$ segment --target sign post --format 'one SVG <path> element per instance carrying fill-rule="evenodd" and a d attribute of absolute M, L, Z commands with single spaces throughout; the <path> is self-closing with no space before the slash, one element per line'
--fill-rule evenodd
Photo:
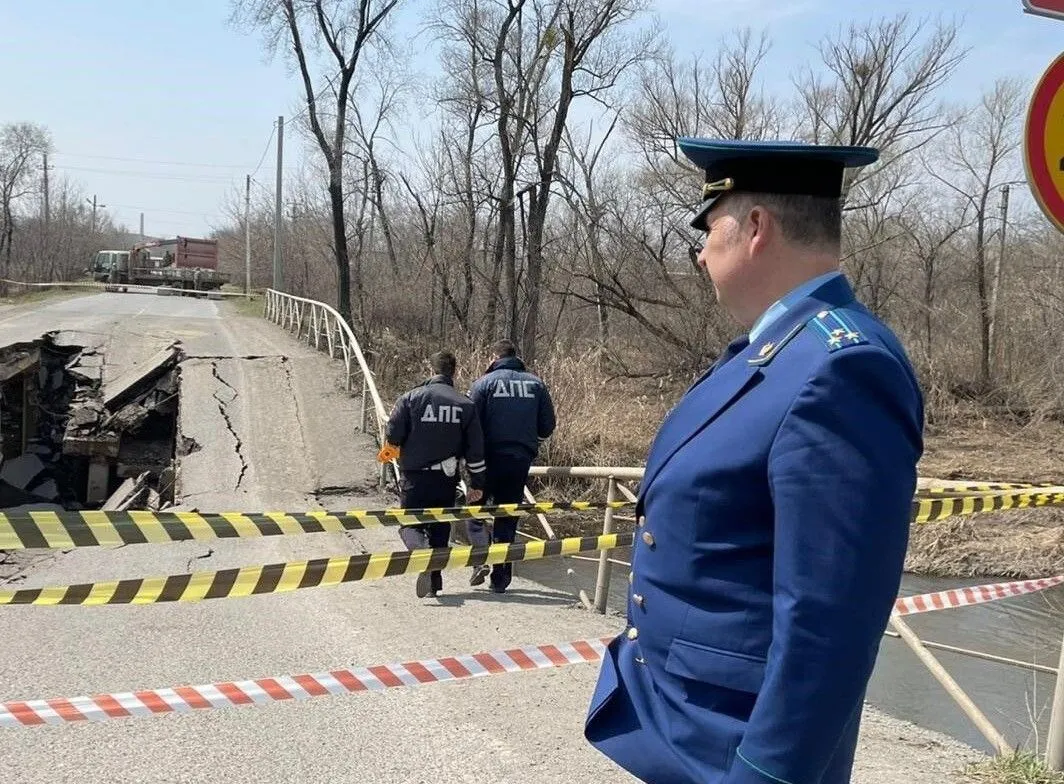
<path fill-rule="evenodd" d="M 1024 11 L 1031 14 L 1044 16 L 1053 18 L 1064 19 L 1064 0 L 1023 0 Z"/>
<path fill-rule="evenodd" d="M 1061 54 L 1046 70 L 1035 89 L 1029 105 L 1024 136 L 1024 161 L 1029 186 L 1036 201 L 1047 218 L 1060 230 L 1064 232 L 1064 54 Z M 1063 7 L 1064 0 L 1052 0 Z M 1051 0 L 1038 0 L 1047 3 Z"/>

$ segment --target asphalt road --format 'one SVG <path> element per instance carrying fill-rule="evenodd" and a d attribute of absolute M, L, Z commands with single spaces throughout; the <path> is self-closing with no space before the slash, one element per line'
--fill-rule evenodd
<path fill-rule="evenodd" d="M 634 781 L 586 745 L 580 731 L 598 667 L 580 664 L 569 668 L 288 703 L 0 731 L 0 769 L 6 782 L 313 782 L 402 783 Z M 435 601 L 415 598 L 412 578 L 400 577 L 272 596 L 138 607 L 0 607 L 0 700 L 64 697 L 320 671 L 612 635 L 624 621 L 577 610 L 571 595 L 518 578 L 506 596 L 468 588 L 468 570 L 445 572 L 445 594 Z M 178 338 L 188 358 L 182 365 L 181 430 L 195 445 L 181 463 L 179 490 L 185 507 L 208 511 L 368 507 L 396 503 L 376 492 L 372 442 L 355 430 L 359 403 L 340 389 L 342 366 L 291 339 L 279 328 L 213 301 L 143 295 L 107 294 L 46 302 L 28 308 L 0 309 L 0 344 L 30 339 L 48 330 L 76 330 L 106 350 L 105 383 Z M 393 529 L 361 533 L 81 549 L 39 561 L 16 579 L 20 587 L 168 574 L 327 556 L 403 549 Z M 855 782 L 943 782 L 971 754 L 945 738 L 875 715 L 871 716 Z"/>
<path fill-rule="evenodd" d="M 291 703 L 65 726 L 4 730 L 0 756 L 3 779 L 24 782 L 412 782 L 626 780 L 582 741 L 580 726 L 596 670 L 593 664 L 574 668 Z M 603 636 L 623 624 L 572 609 L 572 597 L 522 580 L 505 598 L 467 587 L 468 569 L 445 575 L 447 593 L 439 600 L 417 600 L 409 576 L 263 597 L 137 607 L 0 607 L 0 698 L 5 700 L 59 697 L 309 672 Z M 342 367 L 260 319 L 237 316 L 228 304 L 188 298 L 105 294 L 0 311 L 0 343 L 31 339 L 48 330 L 72 330 L 105 347 L 105 382 L 179 338 L 189 359 L 182 364 L 181 431 L 199 447 L 182 460 L 178 487 L 185 507 L 209 511 L 321 508 L 394 505 L 396 499 L 377 495 L 371 440 L 355 431 L 359 402 L 340 390 Z M 23 587 L 152 575 L 403 548 L 392 530 L 351 535 L 326 535 L 76 550 L 39 563 L 17 583 Z M 321 488 L 349 488 L 343 495 L 316 496 Z"/>

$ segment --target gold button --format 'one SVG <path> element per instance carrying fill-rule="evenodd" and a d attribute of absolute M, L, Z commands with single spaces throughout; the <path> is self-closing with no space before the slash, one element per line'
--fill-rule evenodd
<path fill-rule="evenodd" d="M 645 526 L 646 520 L 645 516 L 644 515 L 640 515 L 637 520 L 637 525 L 641 528 Z"/>
<path fill-rule="evenodd" d="M 655 540 L 652 534 L 648 531 L 644 531 L 642 534 L 642 539 L 644 543 L 650 547 L 653 547 L 655 544 Z"/>
<path fill-rule="evenodd" d="M 641 608 L 643 608 L 645 604 L 645 599 L 642 595 L 638 594 L 632 594 L 632 599 L 635 604 Z"/>
<path fill-rule="evenodd" d="M 627 638 L 630 640 L 634 640 L 638 638 L 638 629 L 635 627 L 631 627 L 627 632 Z"/>

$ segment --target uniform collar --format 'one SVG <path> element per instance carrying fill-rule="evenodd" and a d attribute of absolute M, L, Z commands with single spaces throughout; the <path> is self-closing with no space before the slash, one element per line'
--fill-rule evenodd
<path fill-rule="evenodd" d="M 422 384 L 425 386 L 438 383 L 453 386 L 453 378 L 445 375 L 435 375 Z"/>
<path fill-rule="evenodd" d="M 505 357 L 497 359 L 490 364 L 487 370 L 488 373 L 501 369 L 508 369 L 520 371 L 526 371 L 526 366 L 520 358 L 515 356 L 511 357 Z"/>
<path fill-rule="evenodd" d="M 811 295 L 822 286 L 842 274 L 839 270 L 834 270 L 808 280 L 794 288 L 783 297 L 772 304 L 755 322 L 749 332 L 749 339 L 752 344 L 770 325 L 781 317 L 799 301 Z"/>

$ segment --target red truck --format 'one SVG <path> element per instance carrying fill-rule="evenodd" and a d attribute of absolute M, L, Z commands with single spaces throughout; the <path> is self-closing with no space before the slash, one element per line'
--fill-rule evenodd
<path fill-rule="evenodd" d="M 217 240 L 179 237 L 136 244 L 130 251 L 101 251 L 96 254 L 92 268 L 94 279 L 116 285 L 125 284 L 156 286 L 169 286 L 186 289 L 203 290 L 217 289 L 229 281 L 230 275 L 217 271 Z M 159 255 L 152 255 L 151 249 Z"/>

